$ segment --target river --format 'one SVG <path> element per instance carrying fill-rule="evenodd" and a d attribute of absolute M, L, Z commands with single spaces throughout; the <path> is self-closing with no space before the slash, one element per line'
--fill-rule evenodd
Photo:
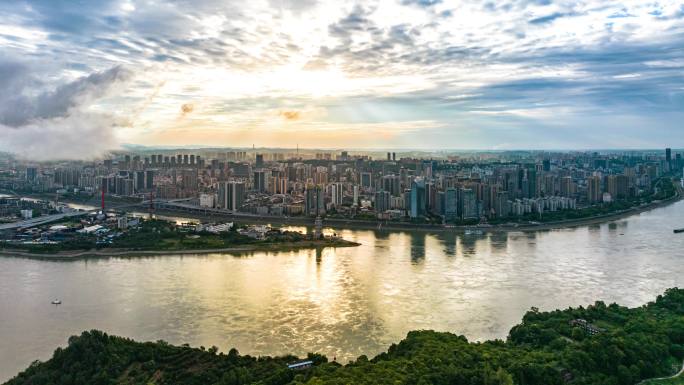
<path fill-rule="evenodd" d="M 139 340 L 165 340 L 174 344 L 217 346 L 224 352 L 235 346 L 243 354 L 274 355 L 288 352 L 301 355 L 309 351 L 320 352 L 344 362 L 363 354 L 373 356 L 404 337 L 409 330 L 430 329 L 464 334 L 471 340 L 502 338 L 532 305 L 545 310 L 590 304 L 597 299 L 632 306 L 643 304 L 670 287 L 684 285 L 684 234 L 673 234 L 673 228 L 684 227 L 684 200 L 673 205 L 601 225 L 540 232 L 473 235 L 401 231 L 337 230 L 344 238 L 362 243 L 360 247 L 288 252 L 257 252 L 241 255 L 226 254 L 63 261 L 43 261 L 15 258 L 0 258 L 0 382 L 8 379 L 37 359 L 48 359 L 56 347 L 65 345 L 68 337 L 84 330 L 97 329 Z M 60 306 L 49 304 L 55 297 L 64 301 Z"/>

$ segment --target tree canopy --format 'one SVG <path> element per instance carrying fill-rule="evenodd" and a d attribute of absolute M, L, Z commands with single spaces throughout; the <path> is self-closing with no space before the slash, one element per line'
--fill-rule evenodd
<path fill-rule="evenodd" d="M 344 366 L 317 354 L 308 354 L 314 365 L 310 369 L 299 371 L 289 370 L 286 365 L 299 359 L 293 356 L 277 357 L 255 357 L 239 354 L 235 349 L 220 354 L 215 346 L 209 349 L 172 346 L 162 341 L 142 343 L 96 331 L 84 332 L 81 336 L 71 337 L 66 348 L 58 348 L 48 362 L 36 362 L 5 385 L 41 385 L 186 384 L 221 385 L 254 384 L 272 385 L 299 384 L 391 384 L 546 385 L 566 384 L 587 385 L 633 385 L 644 379 L 671 375 L 680 368 L 684 357 L 684 289 L 672 288 L 646 305 L 634 309 L 596 301 L 592 306 L 544 312 L 533 309 L 525 314 L 521 323 L 512 328 L 506 341 L 469 342 L 464 336 L 434 331 L 412 331 L 402 341 L 389 347 L 388 351 L 370 359 L 364 355 Z"/>

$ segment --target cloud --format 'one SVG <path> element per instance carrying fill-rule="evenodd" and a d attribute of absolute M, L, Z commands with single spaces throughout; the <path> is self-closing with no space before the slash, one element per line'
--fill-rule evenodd
<path fill-rule="evenodd" d="M 115 133 L 116 119 L 110 116 L 94 114 L 84 114 L 79 112 L 66 116 L 62 116 L 51 119 L 38 119 L 18 128 L 14 128 L 0 125 L 0 135 L 4 136 L 0 144 L 0 149 L 13 153 L 23 158 L 39 161 L 48 160 L 76 160 L 96 158 L 118 147 L 118 143 Z"/>
<path fill-rule="evenodd" d="M 543 24 L 550 23 L 557 19 L 574 15 L 573 13 L 563 13 L 557 12 L 552 14 L 540 17 L 535 18 L 529 21 L 530 24 Z"/>
<path fill-rule="evenodd" d="M 181 118 L 182 118 L 191 113 L 194 111 L 194 105 L 190 103 L 185 103 L 181 105 Z"/>
<path fill-rule="evenodd" d="M 51 87 L 41 82 L 37 74 L 32 73 L 30 66 L 25 63 L 14 62 L 0 64 L 0 74 L 14 73 L 12 79 L 3 81 L 14 92 L 3 92 L 0 96 L 0 135 L 4 138 L 0 143 L 0 149 L 33 159 L 75 159 L 96 157 L 117 146 L 115 128 L 124 122 L 124 118 L 110 113 L 98 112 L 90 108 L 131 79 L 132 73 L 123 67 L 118 66 Z M 37 92 L 35 88 L 48 88 Z"/>
<path fill-rule="evenodd" d="M 286 119 L 286 120 L 291 121 L 295 121 L 300 119 L 301 118 L 300 114 L 301 115 L 299 111 L 282 111 L 278 114 Z"/>
<path fill-rule="evenodd" d="M 0 100 L 0 123 L 8 126 L 17 127 L 24 125 L 33 120 L 40 119 L 47 119 L 66 116 L 71 109 L 86 107 L 91 103 L 105 95 L 114 85 L 127 81 L 132 75 L 130 71 L 126 70 L 121 66 L 116 66 L 106 71 L 95 73 L 72 82 L 62 85 L 51 91 L 46 91 L 34 97 L 26 93 L 22 86 L 19 90 L 19 94 L 5 94 Z"/>
<path fill-rule="evenodd" d="M 124 141 L 141 142 L 146 132 L 172 135 L 180 116 L 192 114 L 193 125 L 217 125 L 229 133 L 268 120 L 272 130 L 282 130 L 283 119 L 323 129 L 331 125 L 434 120 L 442 124 L 428 136 L 405 130 L 415 141 L 432 140 L 434 145 L 449 146 L 448 138 L 485 147 L 488 141 L 495 142 L 501 128 L 519 134 L 506 138 L 506 143 L 523 143 L 544 130 L 572 133 L 574 126 L 604 125 L 586 133 L 586 143 L 598 142 L 627 121 L 626 117 L 661 128 L 659 141 L 667 144 L 670 137 L 679 137 L 677 112 L 684 110 L 684 17 L 684 9 L 679 0 L 648 2 L 517 0 L 478 2 L 415 0 L 330 2 L 317 0 L 248 2 L 213 0 L 155 2 L 114 0 L 76 2 L 28 0 L 24 2 L 0 2 L 0 47 L 4 57 L 25 58 L 30 64 L 0 59 L 0 121 L 4 132 L 17 133 L 31 125 L 68 124 L 83 130 L 77 119 L 112 128 L 114 134 L 121 133 L 122 119 L 127 118 Z M 129 83 L 125 69 L 147 75 Z M 190 103 L 191 111 L 183 111 L 183 103 L 202 100 L 202 108 Z M 117 84 L 127 84 L 127 93 L 117 92 Z M 481 135 L 481 142 L 460 135 Z M 290 120 L 282 111 L 300 113 Z"/>

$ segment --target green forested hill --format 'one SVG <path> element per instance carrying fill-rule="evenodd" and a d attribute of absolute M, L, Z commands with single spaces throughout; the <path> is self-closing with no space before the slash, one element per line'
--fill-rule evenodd
<path fill-rule="evenodd" d="M 290 371 L 285 364 L 296 361 L 296 357 L 260 357 L 240 356 L 235 349 L 226 354 L 211 350 L 172 346 L 163 342 L 141 343 L 95 331 L 70 338 L 68 347 L 56 350 L 52 359 L 43 363 L 36 362 L 6 385 L 49 384 L 207 384 L 421 384 L 460 384 L 469 385 L 524 384 L 547 385 L 562 384 L 611 385 L 634 384 L 643 379 L 670 375 L 678 370 L 684 357 L 684 289 L 671 289 L 647 305 L 633 309 L 598 302 L 591 306 L 548 312 L 530 311 L 523 317 L 523 321 L 512 329 L 507 341 L 468 342 L 464 336 L 430 331 L 414 331 L 398 344 L 390 346 L 388 351 L 370 360 L 364 356 L 345 366 L 328 362 L 324 356 L 309 354 L 316 366 L 304 371 Z"/>

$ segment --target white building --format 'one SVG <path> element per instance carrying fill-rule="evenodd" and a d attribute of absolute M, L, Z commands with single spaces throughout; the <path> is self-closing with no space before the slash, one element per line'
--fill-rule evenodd
<path fill-rule="evenodd" d="M 200 208 L 201 207 L 211 208 L 215 207 L 216 203 L 216 195 L 214 194 L 200 194 L 199 201 Z"/>

